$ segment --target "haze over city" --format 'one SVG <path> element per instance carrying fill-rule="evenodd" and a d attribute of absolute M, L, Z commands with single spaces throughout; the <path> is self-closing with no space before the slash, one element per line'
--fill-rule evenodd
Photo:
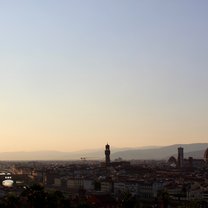
<path fill-rule="evenodd" d="M 200 143 L 207 142 L 208 136 L 208 97 L 207 93 L 208 85 L 208 61 L 207 57 L 208 47 L 208 1 L 164 1 L 111 0 L 99 1 L 94 0 L 82 1 L 12 1 L 0 1 L 0 100 L 0 135 L 1 141 L 0 152 L 21 151 L 55 150 L 60 151 L 72 151 L 101 148 L 108 142 L 115 147 L 161 146 L 180 143 Z"/>

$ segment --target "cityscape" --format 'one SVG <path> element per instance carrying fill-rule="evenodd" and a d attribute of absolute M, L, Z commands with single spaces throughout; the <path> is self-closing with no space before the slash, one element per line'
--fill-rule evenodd
<path fill-rule="evenodd" d="M 90 207 L 94 208 L 99 207 L 107 208 L 138 207 L 153 207 L 157 208 L 180 207 L 194 207 L 203 208 L 208 207 L 208 148 L 204 150 L 204 158 L 196 159 L 192 157 L 184 158 L 184 148 L 180 146 L 176 149 L 177 157 L 171 156 L 166 160 L 124 160 L 120 158 L 111 161 L 111 149 L 109 144 L 106 144 L 103 153 L 105 160 L 89 160 L 80 157 L 80 161 L 76 160 L 60 161 L 1 161 L 0 164 L 1 171 L 0 176 L 1 180 L 0 197 L 0 203 L 1 207 Z"/>
<path fill-rule="evenodd" d="M 207 0 L 67 0 L 0 0 L 0 171 L 0 208 L 208 208 L 208 4 Z"/>

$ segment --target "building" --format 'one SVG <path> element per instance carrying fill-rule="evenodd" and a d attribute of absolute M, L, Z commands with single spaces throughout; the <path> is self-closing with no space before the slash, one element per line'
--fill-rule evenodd
<path fill-rule="evenodd" d="M 113 191 L 113 182 L 109 180 L 104 180 L 106 181 L 101 181 L 101 192 L 104 193 L 112 193 Z"/>
<path fill-rule="evenodd" d="M 183 168 L 184 156 L 184 152 L 182 147 L 179 147 L 178 150 L 178 168 Z"/>
<path fill-rule="evenodd" d="M 204 159 L 207 164 L 208 162 L 208 147 L 204 153 Z"/>
<path fill-rule="evenodd" d="M 108 143 L 105 147 L 105 160 L 106 166 L 109 166 L 110 164 L 110 146 Z"/>
<path fill-rule="evenodd" d="M 177 159 L 173 156 L 171 156 L 168 160 L 168 164 L 172 167 L 176 167 L 180 169 L 184 169 L 188 168 L 190 169 L 195 168 L 199 168 L 197 169 L 204 167 L 206 162 L 208 165 L 208 147 L 204 154 L 204 159 L 194 159 L 193 157 L 185 158 L 184 157 L 184 149 L 181 147 L 179 147 L 178 150 L 178 159 L 176 160 Z"/>

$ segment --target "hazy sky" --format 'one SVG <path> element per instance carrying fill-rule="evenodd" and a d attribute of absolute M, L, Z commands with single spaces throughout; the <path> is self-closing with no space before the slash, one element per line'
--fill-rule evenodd
<path fill-rule="evenodd" d="M 163 145 L 177 143 L 208 142 L 208 1 L 204 0 L 176 0 L 172 1 L 162 0 L 64 0 L 58 1 L 52 0 L 18 1 L 0 0 L 0 136 L 1 140 L 0 151 L 12 151 L 49 150 L 72 151 L 81 149 L 103 147 L 108 141 L 112 146 L 121 147 L 129 146 Z"/>

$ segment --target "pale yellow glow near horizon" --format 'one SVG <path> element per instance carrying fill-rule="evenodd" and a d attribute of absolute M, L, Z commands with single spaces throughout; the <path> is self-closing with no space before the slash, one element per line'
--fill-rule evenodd
<path fill-rule="evenodd" d="M 85 149 L 90 149 L 103 148 L 107 141 L 113 147 L 136 147 L 157 145 L 161 146 L 179 143 L 189 143 L 206 142 L 207 132 L 203 123 L 197 115 L 187 116 L 183 118 L 181 115 L 176 116 L 171 113 L 163 115 L 153 111 L 149 112 L 143 108 L 140 112 L 124 111 L 125 108 L 121 109 L 114 109 L 118 112 L 103 108 L 103 109 L 87 106 L 72 106 L 68 105 L 69 109 L 60 105 L 55 106 L 52 104 L 43 108 L 37 107 L 36 102 L 21 106 L 21 102 L 14 104 L 9 108 L 2 110 L 5 116 L 0 119 L 1 130 L 0 135 L 2 139 L 0 150 L 4 152 L 11 151 L 29 151 L 46 150 L 69 151 L 75 151 Z M 123 110 L 123 114 L 119 113 Z M 2 103 L 0 106 L 3 109 Z"/>

